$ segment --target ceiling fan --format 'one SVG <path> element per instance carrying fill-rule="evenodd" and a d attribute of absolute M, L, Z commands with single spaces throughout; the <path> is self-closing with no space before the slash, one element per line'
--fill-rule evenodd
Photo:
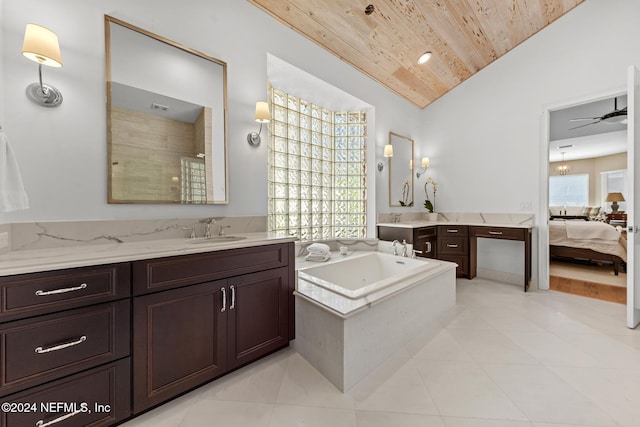
<path fill-rule="evenodd" d="M 576 118 L 570 120 L 571 122 L 578 121 L 582 121 L 589 120 L 592 122 L 578 126 L 568 129 L 572 130 L 591 125 L 602 122 L 609 124 L 626 124 L 627 114 L 627 107 L 619 109 L 617 107 L 617 98 L 614 98 L 614 110 L 608 113 L 598 117 Z"/>

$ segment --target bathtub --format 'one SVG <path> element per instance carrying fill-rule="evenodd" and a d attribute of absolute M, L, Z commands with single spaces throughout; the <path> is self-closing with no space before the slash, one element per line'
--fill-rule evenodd
<path fill-rule="evenodd" d="M 295 295 L 296 297 L 296 337 L 292 347 L 341 391 L 347 391 L 360 381 L 380 364 L 412 340 L 428 331 L 432 334 L 439 329 L 439 318 L 455 305 L 455 264 L 431 259 L 412 259 L 374 251 L 365 251 L 345 257 L 336 256 L 337 261 L 298 269 Z"/>
<path fill-rule="evenodd" d="M 418 259 L 396 256 L 380 252 L 373 251 L 368 253 L 356 254 L 348 258 L 341 259 L 331 264 L 323 264 L 298 271 L 298 277 L 308 282 L 350 299 L 358 299 L 412 278 L 417 275 L 424 274 L 440 265 L 436 260 Z"/>

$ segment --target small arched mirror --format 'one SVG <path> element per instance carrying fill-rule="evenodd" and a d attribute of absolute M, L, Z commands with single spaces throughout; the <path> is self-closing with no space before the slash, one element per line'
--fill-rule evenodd
<path fill-rule="evenodd" d="M 108 203 L 155 203 L 204 204 L 227 203 L 226 96 L 226 63 L 110 16 L 105 16 L 107 97 L 108 159 Z"/>

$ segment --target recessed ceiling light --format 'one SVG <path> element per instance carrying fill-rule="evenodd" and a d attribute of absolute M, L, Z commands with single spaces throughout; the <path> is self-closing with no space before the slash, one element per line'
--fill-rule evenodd
<path fill-rule="evenodd" d="M 432 55 L 432 53 L 430 52 L 426 52 L 420 56 L 417 62 L 419 63 L 417 64 L 423 64 L 427 62 L 431 59 Z"/>

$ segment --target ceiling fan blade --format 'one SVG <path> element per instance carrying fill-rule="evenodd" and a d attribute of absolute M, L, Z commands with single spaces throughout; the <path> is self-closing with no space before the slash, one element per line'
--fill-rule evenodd
<path fill-rule="evenodd" d="M 595 124 L 600 122 L 600 120 L 596 120 L 598 121 L 593 122 L 578 126 L 569 129 L 569 130 L 573 130 L 587 126 Z"/>
<path fill-rule="evenodd" d="M 602 118 L 600 117 L 591 117 L 587 118 L 578 118 L 570 119 L 569 121 L 571 122 L 576 121 L 593 120 L 599 120 Z"/>

